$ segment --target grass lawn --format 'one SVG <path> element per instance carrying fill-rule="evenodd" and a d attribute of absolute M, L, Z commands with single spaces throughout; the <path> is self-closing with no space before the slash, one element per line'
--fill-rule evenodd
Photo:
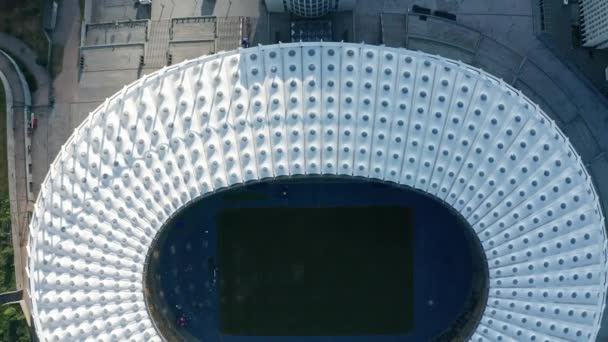
<path fill-rule="evenodd" d="M 44 35 L 42 27 L 42 0 L 4 0 L 0 2 L 0 31 L 14 36 L 24 41 L 33 48 L 40 60 L 46 60 L 47 52 L 47 41 Z"/>
<path fill-rule="evenodd" d="M 42 25 L 42 0 L 4 0 L 0 2 L 0 31 L 13 36 L 23 41 L 27 44 L 35 51 L 37 63 L 46 67 L 48 43 L 44 35 Z M 16 55 L 8 53 L 19 66 L 25 77 L 31 92 L 34 93 L 38 87 L 37 83 L 31 72 L 21 61 Z"/>

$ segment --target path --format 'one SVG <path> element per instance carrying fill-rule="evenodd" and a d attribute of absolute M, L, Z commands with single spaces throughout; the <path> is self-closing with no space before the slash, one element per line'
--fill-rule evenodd
<path fill-rule="evenodd" d="M 146 68 L 160 68 L 166 65 L 167 61 L 167 54 L 169 43 L 169 32 L 171 24 L 171 20 L 163 20 L 159 21 L 154 21 L 151 25 L 151 30 L 150 35 L 151 39 L 146 46 L 146 53 L 145 60 Z"/>
<path fill-rule="evenodd" d="M 23 290 L 16 290 L 18 291 L 8 292 L 0 294 L 0 306 L 10 304 L 16 303 L 22 300 L 23 298 Z"/>

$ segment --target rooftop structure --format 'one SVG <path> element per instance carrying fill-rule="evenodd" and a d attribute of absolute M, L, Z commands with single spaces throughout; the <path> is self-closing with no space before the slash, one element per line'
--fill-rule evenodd
<path fill-rule="evenodd" d="M 310 18 L 323 16 L 330 12 L 335 11 L 352 10 L 356 2 L 355 0 L 266 0 L 266 7 L 271 12 L 291 12 L 302 17 L 308 17 Z"/>
<path fill-rule="evenodd" d="M 538 106 L 502 80 L 469 65 L 420 52 L 394 48 L 342 43 L 296 43 L 258 47 L 216 54 L 170 66 L 126 86 L 89 115 L 63 146 L 41 187 L 30 226 L 28 268 L 33 320 L 41 341 L 78 341 L 92 338 L 106 340 L 158 341 L 162 340 L 146 307 L 142 284 L 144 261 L 151 243 L 164 223 L 199 197 L 236 184 L 293 175 L 335 175 L 370 178 L 408 186 L 433 195 L 459 211 L 477 233 L 487 258 L 490 279 L 488 302 L 471 340 L 512 341 L 592 340 L 596 337 L 605 305 L 607 249 L 603 218 L 595 191 L 582 162 L 568 140 Z"/>
<path fill-rule="evenodd" d="M 603 0 L 582 0 L 580 3 L 582 18 L 583 45 L 587 47 L 592 47 L 600 49 L 608 48 L 608 2 Z"/>

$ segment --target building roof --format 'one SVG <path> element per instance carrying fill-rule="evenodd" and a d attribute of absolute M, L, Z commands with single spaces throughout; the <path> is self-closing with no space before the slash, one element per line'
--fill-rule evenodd
<path fill-rule="evenodd" d="M 487 257 L 490 277 L 488 304 L 471 340 L 542 341 L 595 339 L 606 300 L 606 240 L 603 217 L 591 180 L 569 141 L 539 107 L 502 80 L 473 67 L 433 55 L 401 49 L 343 43 L 296 43 L 255 47 L 203 57 L 163 69 L 126 86 L 88 116 L 62 148 L 43 183 L 31 222 L 28 260 L 29 288 L 36 330 L 41 340 L 62 341 L 85 339 L 151 341 L 162 340 L 146 308 L 142 278 L 147 252 L 156 233 L 174 213 L 206 193 L 245 182 L 287 175 L 324 174 L 365 177 L 407 185 L 432 194 L 460 212 L 477 233 Z"/>

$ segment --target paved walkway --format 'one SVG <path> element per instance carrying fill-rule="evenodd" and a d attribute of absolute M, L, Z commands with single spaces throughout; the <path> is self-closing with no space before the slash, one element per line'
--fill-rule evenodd
<path fill-rule="evenodd" d="M 37 91 L 32 95 L 32 101 L 35 107 L 36 106 L 48 105 L 48 101 L 50 86 L 51 83 L 48 71 L 43 67 L 36 63 L 36 53 L 25 43 L 21 40 L 0 31 L 0 50 L 7 52 L 12 56 L 18 58 L 33 76 L 36 80 L 38 87 Z M 45 55 L 40 57 L 46 59 Z"/>
<path fill-rule="evenodd" d="M 54 92 L 56 103 L 63 102 L 73 102 L 78 88 L 78 62 L 80 42 L 80 33 L 81 27 L 79 6 L 77 0 L 65 0 L 60 3 L 58 10 L 56 27 L 52 34 L 53 44 L 63 46 L 63 56 L 61 72 L 57 75 L 53 81 Z"/>
<path fill-rule="evenodd" d="M 59 6 L 55 30 L 52 35 L 53 43 L 64 47 L 61 72 L 54 78 L 53 83 L 55 106 L 43 112 L 42 108 L 37 108 L 38 120 L 38 127 L 32 136 L 33 184 L 33 192 L 37 196 L 41 183 L 48 171 L 49 166 L 74 127 L 71 123 L 74 119 L 73 109 L 78 101 L 78 66 L 81 23 L 78 1 L 72 0 L 63 0 Z"/>

